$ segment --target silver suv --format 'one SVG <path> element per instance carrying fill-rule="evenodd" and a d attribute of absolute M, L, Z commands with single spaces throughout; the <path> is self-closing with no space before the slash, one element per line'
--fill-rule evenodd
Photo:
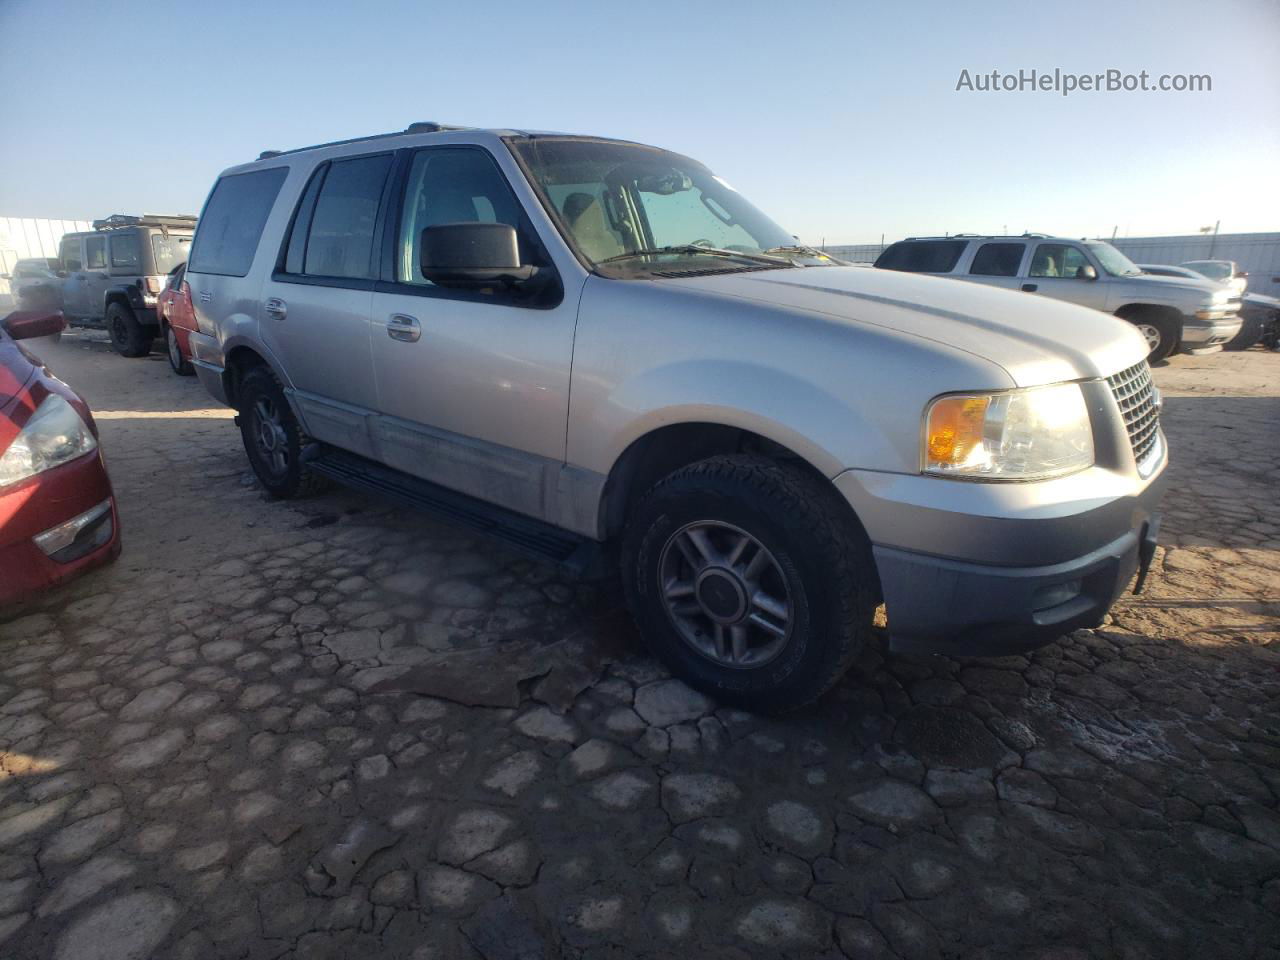
<path fill-rule="evenodd" d="M 1107 312 L 1133 323 L 1149 342 L 1149 362 L 1163 360 L 1179 349 L 1197 353 L 1217 352 L 1240 330 L 1240 296 L 1214 282 L 1153 276 L 1145 273 L 1109 243 L 1032 234 L 1017 236 L 984 236 L 961 234 L 948 237 L 912 238 L 889 245 L 874 264 L 878 268 L 945 276 L 1039 294 Z"/>
<path fill-rule="evenodd" d="M 1142 337 L 1129 325 L 1095 311 L 980 286 L 838 264 L 797 241 L 699 162 L 658 148 L 600 138 L 415 124 L 403 132 L 260 156 L 217 179 L 200 219 L 186 274 L 199 328 L 189 339 L 197 374 L 214 397 L 235 407 L 249 460 L 266 490 L 285 499 L 312 492 L 329 479 L 440 512 L 583 571 L 618 564 L 631 608 L 652 648 L 684 679 L 724 701 L 772 711 L 808 703 L 833 684 L 869 640 L 878 604 L 885 604 L 892 650 L 997 655 L 1034 647 L 1077 627 L 1096 625 L 1136 571 L 1145 572 L 1153 555 L 1167 455 Z"/>

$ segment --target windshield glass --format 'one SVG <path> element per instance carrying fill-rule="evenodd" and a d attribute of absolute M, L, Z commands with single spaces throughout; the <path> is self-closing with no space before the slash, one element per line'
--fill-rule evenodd
<path fill-rule="evenodd" d="M 192 238 L 188 236 L 165 235 L 157 233 L 152 235 L 152 244 L 155 262 L 155 275 L 165 275 L 172 271 L 175 266 L 187 262 Z"/>
<path fill-rule="evenodd" d="M 1233 273 L 1231 263 L 1216 261 L 1194 261 L 1187 264 L 1189 268 L 1207 278 L 1221 281 L 1230 279 Z"/>
<path fill-rule="evenodd" d="M 1094 241 L 1086 244 L 1107 273 L 1113 276 L 1136 276 L 1141 274 L 1142 270 L 1121 252 L 1106 242 Z"/>
<path fill-rule="evenodd" d="M 566 239 L 593 265 L 607 264 L 606 271 L 660 270 L 664 272 L 755 269 L 792 266 L 794 261 L 834 262 L 801 244 L 702 164 L 681 155 L 641 145 L 565 137 L 534 137 L 508 140 L 510 147 L 525 166 Z"/>

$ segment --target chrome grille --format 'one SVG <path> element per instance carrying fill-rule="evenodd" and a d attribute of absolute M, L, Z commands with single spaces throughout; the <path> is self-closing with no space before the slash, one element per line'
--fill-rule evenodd
<path fill-rule="evenodd" d="M 1141 464 L 1156 445 L 1158 438 L 1158 410 L 1148 364 L 1144 361 L 1106 379 L 1122 414 L 1137 464 Z"/>

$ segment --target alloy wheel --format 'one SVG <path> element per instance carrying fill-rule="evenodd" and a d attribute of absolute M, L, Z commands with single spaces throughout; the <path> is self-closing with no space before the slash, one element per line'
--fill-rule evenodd
<path fill-rule="evenodd" d="M 166 327 L 166 340 L 169 358 L 172 367 L 176 370 L 180 369 L 183 362 L 179 345 L 177 340 L 176 335 L 171 327 Z"/>
<path fill-rule="evenodd" d="M 254 404 L 253 410 L 254 422 L 253 437 L 260 457 L 264 463 L 269 465 L 274 475 L 282 476 L 288 471 L 288 439 L 284 428 L 279 406 L 273 398 L 261 397 Z"/>
<path fill-rule="evenodd" d="M 1142 334 L 1148 343 L 1149 351 L 1155 351 L 1160 345 L 1162 338 L 1160 331 L 1154 325 L 1143 323 L 1137 324 L 1138 331 Z"/>
<path fill-rule="evenodd" d="M 731 524 L 708 520 L 685 524 L 666 541 L 659 559 L 659 589 L 668 616 L 681 638 L 698 653 L 720 665 L 733 668 L 756 668 L 771 661 L 781 653 L 791 638 L 793 609 L 786 575 L 772 554 L 754 536 Z"/>

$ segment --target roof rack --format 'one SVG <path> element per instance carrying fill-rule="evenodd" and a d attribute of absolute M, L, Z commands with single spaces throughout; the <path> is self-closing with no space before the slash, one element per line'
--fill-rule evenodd
<path fill-rule="evenodd" d="M 139 215 L 129 215 L 115 214 L 103 219 L 93 221 L 92 226 L 95 231 L 105 231 L 135 226 L 153 226 L 165 229 L 171 227 L 189 229 L 195 226 L 198 218 L 194 215 L 161 215 L 145 214 Z"/>
<path fill-rule="evenodd" d="M 472 129 L 466 126 L 445 124 L 429 121 L 420 121 L 411 123 L 403 129 L 376 134 L 321 143 L 287 150 L 263 150 L 256 159 L 261 160 L 323 148 L 364 142 L 408 134 L 432 133 Z"/>

